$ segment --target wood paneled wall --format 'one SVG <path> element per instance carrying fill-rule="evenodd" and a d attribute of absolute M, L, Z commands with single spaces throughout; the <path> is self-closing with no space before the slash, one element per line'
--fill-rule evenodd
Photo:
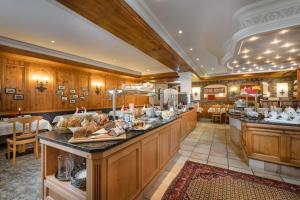
<path fill-rule="evenodd" d="M 81 67 L 67 65 L 63 63 L 56 63 L 44 60 L 37 59 L 13 55 L 9 55 L 0 53 L 0 87 L 1 91 L 0 98 L 0 113 L 9 113 L 16 112 L 19 107 L 25 112 L 37 112 L 71 110 L 73 110 L 77 107 L 85 107 L 90 109 L 107 108 L 111 108 L 112 104 L 110 97 L 105 91 L 106 90 L 114 88 L 120 88 L 123 83 L 128 83 L 139 82 L 139 80 L 135 78 L 83 68 Z M 135 103 L 135 105 L 149 104 L 149 98 L 141 96 L 125 96 L 124 98 L 118 97 L 117 102 L 117 106 L 127 105 L 130 103 Z M 89 94 L 83 102 L 78 98 L 75 104 L 69 104 L 70 89 L 75 89 L 78 96 L 82 96 L 83 94 L 82 86 L 88 88 Z M 47 88 L 44 92 L 39 92 L 36 88 L 36 81 L 33 77 L 37 75 L 47 76 L 49 78 Z M 17 88 L 16 94 L 24 94 L 24 100 L 13 100 L 13 94 L 5 94 L 5 88 Z M 68 97 L 68 101 L 64 102 L 61 100 L 61 96 L 56 94 L 59 85 L 65 86 L 64 95 Z M 101 94 L 97 95 L 95 92 L 95 88 L 92 84 L 93 81 L 101 82 L 103 84 Z"/>
<path fill-rule="evenodd" d="M 297 72 L 297 99 L 300 100 L 300 69 L 298 69 Z"/>

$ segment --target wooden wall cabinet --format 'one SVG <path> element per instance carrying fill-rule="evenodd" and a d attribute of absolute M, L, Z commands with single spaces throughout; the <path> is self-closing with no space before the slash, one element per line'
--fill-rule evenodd
<path fill-rule="evenodd" d="M 244 123 L 242 125 L 242 145 L 248 157 L 256 159 L 282 164 L 298 167 L 300 167 L 300 128 L 296 126 L 286 126 L 266 124 Z"/>

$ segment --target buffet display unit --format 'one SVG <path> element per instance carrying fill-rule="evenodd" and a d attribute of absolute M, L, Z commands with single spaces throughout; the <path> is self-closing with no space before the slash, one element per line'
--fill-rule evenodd
<path fill-rule="evenodd" d="M 39 135 L 42 146 L 42 178 L 42 199 L 84 199 L 93 200 L 100 199 L 104 200 L 109 199 L 136 199 L 140 197 L 147 186 L 152 183 L 171 158 L 175 155 L 179 148 L 180 142 L 185 136 L 195 128 L 197 120 L 195 108 L 190 110 L 175 117 L 167 121 L 161 120 L 150 129 L 145 131 L 130 131 L 126 133 L 126 140 L 73 144 L 67 142 L 72 136 L 72 134 L 59 133 L 54 131 L 42 133 Z M 62 182 L 54 177 L 58 167 L 57 156 L 62 153 L 69 154 L 85 159 L 86 163 L 86 189 L 79 189 L 75 187 L 69 182 Z"/>
<path fill-rule="evenodd" d="M 290 170 L 285 170 L 285 172 L 281 169 L 293 169 L 291 171 L 300 173 L 300 124 L 275 123 L 262 120 L 254 120 L 235 114 L 230 114 L 229 120 L 230 126 L 230 138 L 232 142 L 243 150 L 245 158 L 249 161 L 249 166 L 253 168 L 263 168 L 266 170 L 266 165 L 271 166 L 272 164 L 274 172 L 283 173 L 287 172 Z"/>

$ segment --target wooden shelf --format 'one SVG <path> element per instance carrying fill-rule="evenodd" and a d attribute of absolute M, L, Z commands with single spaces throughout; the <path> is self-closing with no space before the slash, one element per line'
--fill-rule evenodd
<path fill-rule="evenodd" d="M 71 185 L 70 181 L 66 182 L 60 181 L 53 175 L 48 175 L 50 176 L 46 176 L 46 178 L 44 181 L 45 186 L 56 193 L 64 197 L 68 197 L 67 199 L 85 200 L 86 198 L 86 191 L 79 189 Z"/>

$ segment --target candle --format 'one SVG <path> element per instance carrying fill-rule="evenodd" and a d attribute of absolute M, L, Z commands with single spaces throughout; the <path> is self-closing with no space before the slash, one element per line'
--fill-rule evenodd
<path fill-rule="evenodd" d="M 19 115 L 21 115 L 21 108 L 19 106 L 18 111 Z"/>

